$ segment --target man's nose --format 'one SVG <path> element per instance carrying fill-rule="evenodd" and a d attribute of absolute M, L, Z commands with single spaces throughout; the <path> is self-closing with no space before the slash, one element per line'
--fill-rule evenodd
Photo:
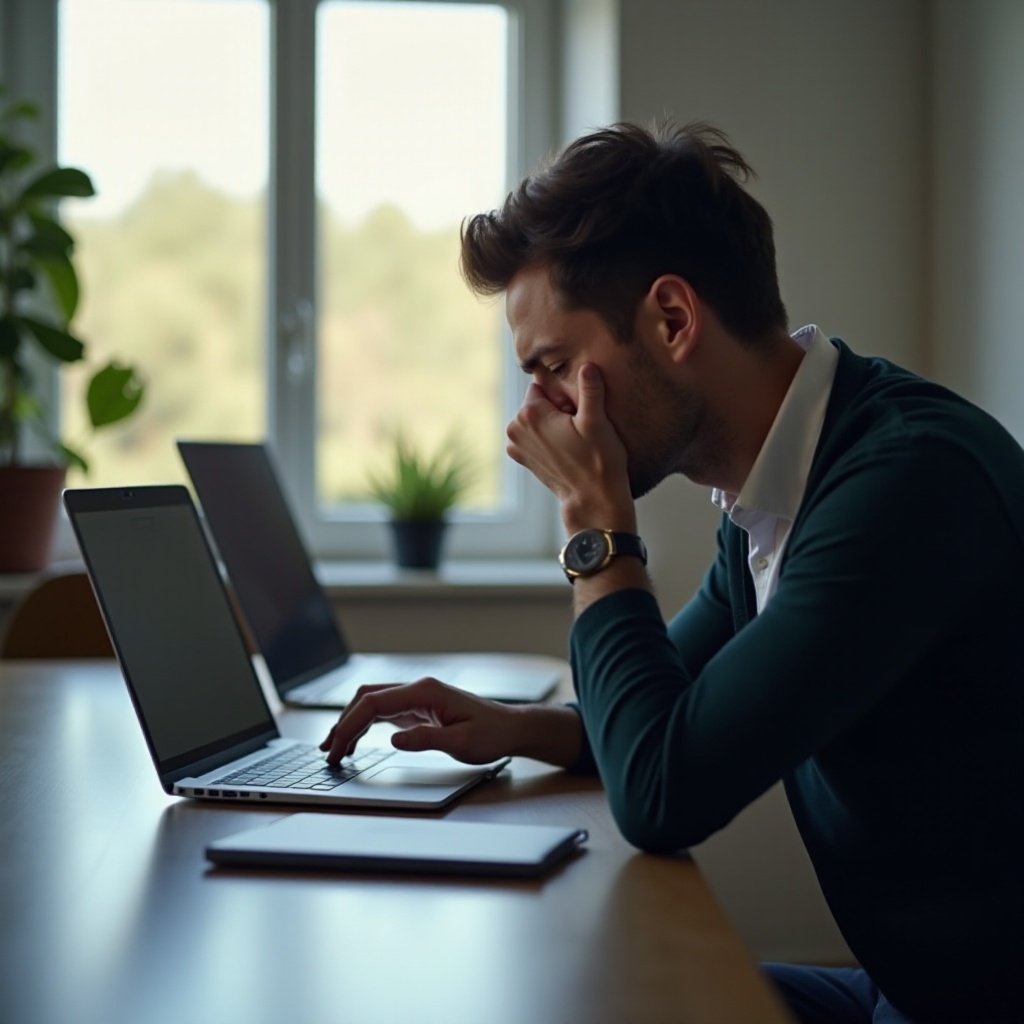
<path fill-rule="evenodd" d="M 570 388 L 563 382 L 549 374 L 542 372 L 538 372 L 533 375 L 534 382 L 541 388 L 548 400 L 559 410 L 570 415 L 575 415 L 577 407 L 575 388 Z"/>

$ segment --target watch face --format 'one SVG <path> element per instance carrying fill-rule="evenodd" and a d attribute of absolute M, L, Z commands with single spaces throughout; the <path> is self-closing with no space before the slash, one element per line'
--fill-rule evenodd
<path fill-rule="evenodd" d="M 576 572 L 584 575 L 595 571 L 603 565 L 609 555 L 609 545 L 604 533 L 598 530 L 587 530 L 575 535 L 566 551 L 566 562 L 568 567 Z"/>

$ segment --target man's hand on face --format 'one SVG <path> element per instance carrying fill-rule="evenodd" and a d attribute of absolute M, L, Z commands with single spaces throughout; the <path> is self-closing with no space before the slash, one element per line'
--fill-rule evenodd
<path fill-rule="evenodd" d="M 604 409 L 604 386 L 600 371 L 594 364 L 583 364 L 577 380 L 577 407 L 575 412 L 564 410 L 552 402 L 536 382 L 531 383 L 519 411 L 507 428 L 509 456 L 532 472 L 561 502 L 565 524 L 570 533 L 582 528 L 595 527 L 636 532 L 636 518 L 628 480 L 626 449 Z"/>

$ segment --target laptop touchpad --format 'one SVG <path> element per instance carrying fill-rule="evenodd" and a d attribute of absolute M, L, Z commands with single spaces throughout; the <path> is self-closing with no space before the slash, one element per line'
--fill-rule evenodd
<path fill-rule="evenodd" d="M 399 786 L 461 786 L 469 779 L 479 776 L 479 769 L 474 767 L 462 769 L 454 767 L 429 767 L 392 766 L 384 768 L 370 776 L 362 775 L 358 777 L 360 783 L 392 787 Z"/>

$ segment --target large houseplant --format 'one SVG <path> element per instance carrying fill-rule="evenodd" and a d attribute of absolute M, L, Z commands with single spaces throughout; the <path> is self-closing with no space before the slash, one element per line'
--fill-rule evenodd
<path fill-rule="evenodd" d="M 388 509 L 393 537 L 396 562 L 402 568 L 435 569 L 439 564 L 449 511 L 465 493 L 472 481 L 473 474 L 470 459 L 456 442 L 450 440 L 431 456 L 417 449 L 404 433 L 394 434 L 387 469 L 369 477 L 369 495 Z"/>
<path fill-rule="evenodd" d="M 54 206 L 63 197 L 90 197 L 95 193 L 89 176 L 75 167 L 41 166 L 37 153 L 17 138 L 19 124 L 38 117 L 38 109 L 29 102 L 6 103 L 0 89 L 0 215 L 0 572 L 28 572 L 43 568 L 49 559 L 60 491 L 67 465 L 89 469 L 84 453 L 52 433 L 42 380 L 50 365 L 78 363 L 85 357 L 85 344 L 68 329 L 79 299 L 78 278 L 71 257 L 75 241 L 54 216 Z M 112 362 L 97 369 L 88 378 L 85 395 L 89 421 L 95 430 L 124 419 L 136 410 L 143 396 L 143 384 L 133 368 Z M 44 457 L 30 460 L 26 452 L 30 434 Z"/>

